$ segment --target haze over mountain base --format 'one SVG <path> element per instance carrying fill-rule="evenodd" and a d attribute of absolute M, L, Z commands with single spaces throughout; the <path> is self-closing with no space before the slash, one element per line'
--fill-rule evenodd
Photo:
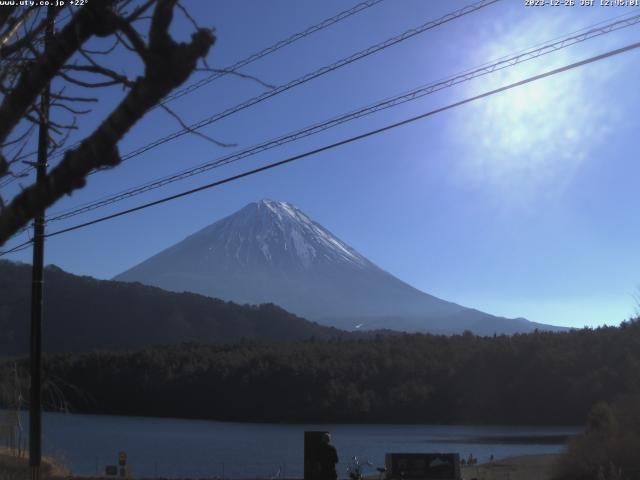
<path fill-rule="evenodd" d="M 274 303 L 293 313 L 329 326 L 350 330 L 388 329 L 408 332 L 459 333 L 468 330 L 481 335 L 522 333 L 536 330 L 564 330 L 564 328 L 531 322 L 524 319 L 509 319 L 495 316 L 440 299 L 416 289 L 377 266 L 291 204 L 269 200 L 248 204 L 237 212 L 205 228 L 117 276 L 115 280 L 136 281 L 174 291 L 187 291 L 240 303 Z"/>

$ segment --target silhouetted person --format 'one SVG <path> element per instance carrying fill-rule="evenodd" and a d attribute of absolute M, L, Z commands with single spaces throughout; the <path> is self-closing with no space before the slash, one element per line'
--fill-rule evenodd
<path fill-rule="evenodd" d="M 336 464 L 338 461 L 338 455 L 335 447 L 330 443 L 331 439 L 330 435 L 327 433 L 322 436 L 322 440 L 318 450 L 318 460 L 320 473 L 319 478 L 322 480 L 337 480 Z"/>

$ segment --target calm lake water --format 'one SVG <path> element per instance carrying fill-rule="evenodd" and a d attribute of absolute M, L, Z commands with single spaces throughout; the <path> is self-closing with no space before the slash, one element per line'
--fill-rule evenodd
<path fill-rule="evenodd" d="M 289 477 L 303 475 L 303 431 L 308 430 L 329 430 L 340 457 L 338 471 L 340 478 L 346 478 L 346 467 L 354 455 L 377 466 L 383 465 L 385 452 L 456 452 L 466 459 L 471 452 L 482 463 L 492 454 L 497 458 L 526 454 L 555 453 L 562 451 L 564 443 L 560 437 L 578 433 L 581 429 L 569 427 L 440 426 L 436 425 L 371 425 L 251 424 L 194 420 L 45 413 L 43 426 L 44 452 L 59 458 L 77 474 L 92 475 L 103 471 L 106 464 L 117 464 L 117 455 L 120 450 L 126 451 L 133 473 L 137 477 L 244 478 L 250 477 L 275 478 L 278 474 Z"/>

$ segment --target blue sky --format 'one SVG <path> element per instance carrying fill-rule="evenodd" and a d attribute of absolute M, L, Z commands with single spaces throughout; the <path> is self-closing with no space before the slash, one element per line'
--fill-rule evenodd
<path fill-rule="evenodd" d="M 637 214 L 638 145 L 640 96 L 637 87 L 640 51 L 634 51 L 436 115 L 424 120 L 305 160 L 183 199 L 48 240 L 45 259 L 73 273 L 108 279 L 250 202 L 265 198 L 290 201 L 385 270 L 431 294 L 494 314 L 568 326 L 615 324 L 634 315 L 640 275 L 640 218 Z M 640 13 L 640 7 L 525 7 L 521 0 L 504 0 L 310 82 L 205 128 L 205 134 L 239 146 L 223 149 L 192 135 L 186 136 L 133 159 L 114 170 L 93 175 L 85 188 L 51 208 L 51 214 L 201 163 L 541 43 L 623 14 Z M 633 26 L 400 106 L 110 207 L 49 226 L 50 231 L 196 186 L 439 107 L 560 66 L 640 40 L 640 26 Z M 243 71 L 274 85 L 283 83 L 470 3 L 459 1 L 385 0 L 380 4 L 253 63 Z M 218 40 L 207 59 L 212 66 L 223 67 L 356 4 L 344 1 L 300 2 L 291 1 L 191 1 L 184 2 L 201 25 L 215 26 Z M 228 76 L 170 104 L 187 122 L 192 123 L 263 92 L 264 87 L 251 81 Z M 122 154 L 179 128 L 170 116 L 156 109 L 121 142 Z M 82 132 L 87 133 L 123 93 L 117 87 L 103 93 L 95 115 L 82 119 Z M 110 61 L 133 73 L 138 67 L 132 58 L 120 53 Z M 177 14 L 173 33 L 187 39 L 192 26 Z M 29 250 L 10 256 L 13 260 L 30 261 Z"/>

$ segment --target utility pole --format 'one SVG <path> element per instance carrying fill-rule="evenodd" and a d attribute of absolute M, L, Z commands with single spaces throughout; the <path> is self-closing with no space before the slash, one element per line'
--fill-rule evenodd
<path fill-rule="evenodd" d="M 42 454 L 42 390 L 41 379 L 42 361 L 41 357 L 42 343 L 42 318 L 43 296 L 44 232 L 45 212 L 43 207 L 34 217 L 33 242 L 32 291 L 30 354 L 29 450 L 30 480 L 40 480 L 40 470 Z M 48 154 L 49 107 L 50 101 L 50 84 L 47 85 L 41 94 L 37 161 L 36 165 L 37 177 L 36 182 L 41 187 L 46 180 Z M 48 7 L 44 47 L 46 52 L 53 33 L 53 7 Z"/>

